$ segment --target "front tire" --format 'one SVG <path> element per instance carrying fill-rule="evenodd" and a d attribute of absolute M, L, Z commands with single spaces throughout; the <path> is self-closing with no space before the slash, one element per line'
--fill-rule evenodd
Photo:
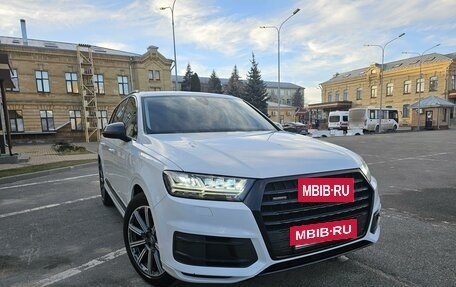
<path fill-rule="evenodd" d="M 128 206 L 125 214 L 123 230 L 124 240 L 127 253 L 130 260 L 137 273 L 147 282 L 155 286 L 168 286 L 176 280 L 172 277 L 163 269 L 160 257 L 159 246 L 156 230 L 150 207 L 144 194 L 142 193 L 134 197 Z"/>

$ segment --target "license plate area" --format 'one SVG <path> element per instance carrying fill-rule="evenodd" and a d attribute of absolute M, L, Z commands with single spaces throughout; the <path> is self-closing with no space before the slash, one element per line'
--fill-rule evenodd
<path fill-rule="evenodd" d="M 353 239 L 357 238 L 358 233 L 357 232 L 358 223 L 356 217 L 351 219 L 348 219 L 328 222 L 294 226 L 290 228 L 289 243 L 297 249 L 301 249 L 313 244 L 316 244 L 324 242 L 333 241 Z"/>

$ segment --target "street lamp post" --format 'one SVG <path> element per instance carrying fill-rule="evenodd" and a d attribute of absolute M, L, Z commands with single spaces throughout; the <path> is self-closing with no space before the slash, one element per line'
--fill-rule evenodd
<path fill-rule="evenodd" d="M 279 27 L 275 26 L 260 26 L 260 28 L 273 28 L 277 30 L 277 36 L 278 60 L 278 122 L 281 123 L 280 112 L 281 91 L 280 78 L 280 32 L 283 25 L 286 22 L 293 16 L 297 14 L 300 10 L 298 7 L 296 10 L 279 25 Z"/>
<path fill-rule="evenodd" d="M 178 80 L 177 75 L 177 67 L 176 48 L 175 35 L 174 16 L 174 9 L 176 0 L 174 0 L 172 6 L 165 7 L 161 7 L 160 10 L 170 9 L 171 10 L 172 22 L 173 41 L 174 57 L 174 61 L 175 79 L 175 91 L 177 91 Z"/>
<path fill-rule="evenodd" d="M 401 34 L 395 38 L 389 41 L 383 45 L 370 44 L 366 44 L 363 46 L 370 47 L 374 47 L 372 46 L 378 47 L 382 49 L 382 61 L 380 73 L 380 101 L 379 114 L 380 112 L 379 119 L 379 132 L 383 131 L 382 130 L 382 126 L 381 128 L 383 115 L 382 108 L 383 86 L 383 80 L 384 62 L 384 58 L 385 50 L 386 46 L 395 40 L 405 35 L 405 33 Z"/>
<path fill-rule="evenodd" d="M 404 54 L 415 54 L 420 56 L 419 65 L 419 89 L 418 94 L 419 92 L 418 109 L 417 111 L 418 115 L 418 120 L 417 129 L 419 132 L 421 123 L 420 118 L 421 112 L 420 114 L 421 106 L 421 95 L 423 87 L 423 81 L 422 83 L 423 78 L 422 71 L 422 60 L 425 53 L 434 48 L 440 46 L 440 43 L 439 43 L 427 49 L 421 53 L 415 52 L 401 52 Z"/>

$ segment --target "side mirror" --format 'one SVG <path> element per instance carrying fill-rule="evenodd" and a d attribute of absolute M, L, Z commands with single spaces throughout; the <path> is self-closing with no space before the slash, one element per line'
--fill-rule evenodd
<path fill-rule="evenodd" d="M 119 139 L 123 141 L 127 142 L 131 141 L 131 138 L 126 135 L 126 131 L 125 124 L 122 122 L 116 122 L 110 124 L 106 126 L 102 133 L 103 136 L 107 138 Z"/>

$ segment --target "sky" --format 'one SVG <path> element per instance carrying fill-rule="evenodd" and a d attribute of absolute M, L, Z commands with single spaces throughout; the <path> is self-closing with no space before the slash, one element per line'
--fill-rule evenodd
<path fill-rule="evenodd" d="M 305 104 L 322 102 L 319 84 L 328 80 L 335 74 L 369 66 L 373 63 L 381 63 L 382 49 L 378 47 L 365 47 L 365 43 L 383 46 L 385 53 L 385 63 L 414 56 L 401 53 L 405 51 L 421 53 L 439 43 L 439 46 L 429 51 L 444 54 L 456 52 L 456 0 L 411 0 L 407 1 L 389 0 L 317 0 L 307 1 L 285 0 L 176 0 L 174 10 L 177 61 L 178 75 L 184 75 L 188 64 L 201 77 L 209 77 L 214 69 L 219 78 L 229 78 L 236 64 L 242 79 L 246 79 L 253 53 L 264 81 L 278 81 L 278 33 L 276 29 L 260 29 L 260 25 L 279 27 L 298 7 L 300 11 L 285 22 L 280 30 L 280 82 L 289 82 L 305 87 Z M 11 0 L 0 0 L 0 36 L 21 37 L 20 19 L 25 19 L 27 24 L 27 35 L 30 39 L 89 44 L 141 54 L 145 53 L 150 45 L 159 47 L 159 52 L 169 59 L 174 59 L 171 18 L 171 9 L 160 10 L 160 7 L 172 7 L 173 0 Z M 405 35 L 384 46 L 401 33 Z"/>

